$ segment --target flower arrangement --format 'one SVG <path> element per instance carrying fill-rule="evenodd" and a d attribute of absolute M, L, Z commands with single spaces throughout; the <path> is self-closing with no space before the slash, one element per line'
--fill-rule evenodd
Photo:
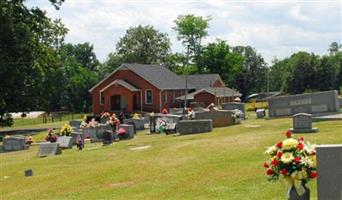
<path fill-rule="evenodd" d="M 112 127 L 116 127 L 120 125 L 120 123 L 119 119 L 117 119 L 115 114 L 113 114 L 107 122 L 107 124 L 111 126 Z"/>
<path fill-rule="evenodd" d="M 269 161 L 263 164 L 266 169 L 266 173 L 268 176 L 268 180 L 273 181 L 279 180 L 280 176 L 287 180 L 291 187 L 294 186 L 298 194 L 301 195 L 305 192 L 303 186 L 305 184 L 309 181 L 317 177 L 316 166 L 316 154 L 315 145 L 311 145 L 309 142 L 304 142 L 304 138 L 300 137 L 297 139 L 292 138 L 292 134 L 291 131 L 287 131 L 286 134 L 287 139 L 283 140 L 272 146 L 268 148 L 265 152 L 267 154 L 271 157 Z"/>
<path fill-rule="evenodd" d="M 65 124 L 61 127 L 60 132 L 63 136 L 64 135 L 69 136 L 71 134 L 73 130 L 71 126 L 67 124 Z"/>
<path fill-rule="evenodd" d="M 108 112 L 104 112 L 101 114 L 101 118 L 108 118 L 112 115 Z"/>
<path fill-rule="evenodd" d="M 141 115 L 137 113 L 134 113 L 132 117 L 132 119 L 141 119 Z"/>

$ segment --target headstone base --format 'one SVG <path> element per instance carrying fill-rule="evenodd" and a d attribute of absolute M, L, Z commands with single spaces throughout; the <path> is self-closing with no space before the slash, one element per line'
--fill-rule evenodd
<path fill-rule="evenodd" d="M 294 133 L 311 133 L 318 132 L 319 129 L 314 127 L 310 128 L 312 129 L 298 129 L 290 128 L 289 130 Z"/>

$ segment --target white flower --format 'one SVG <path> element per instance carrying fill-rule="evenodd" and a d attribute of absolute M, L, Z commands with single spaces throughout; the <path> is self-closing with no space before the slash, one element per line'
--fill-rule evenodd
<path fill-rule="evenodd" d="M 276 153 L 278 149 L 275 145 L 274 145 L 270 147 L 264 152 L 267 154 L 272 155 L 276 154 Z"/>
<path fill-rule="evenodd" d="M 287 164 L 288 163 L 292 162 L 294 158 L 292 154 L 293 153 L 288 152 L 284 153 L 281 157 L 281 160 L 282 162 Z"/>

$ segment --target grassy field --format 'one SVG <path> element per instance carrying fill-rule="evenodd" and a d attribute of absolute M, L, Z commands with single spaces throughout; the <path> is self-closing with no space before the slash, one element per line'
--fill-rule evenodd
<path fill-rule="evenodd" d="M 124 199 L 222 199 L 277 200 L 286 199 L 287 184 L 283 181 L 273 183 L 268 182 L 262 164 L 267 158 L 263 153 L 266 147 L 271 145 L 284 138 L 283 132 L 292 126 L 292 120 L 287 118 L 267 120 L 263 119 L 255 119 L 255 115 L 251 117 L 240 125 L 221 128 L 217 128 L 211 133 L 185 136 L 161 135 L 146 135 L 145 131 L 139 132 L 133 140 L 119 142 L 112 145 L 103 147 L 100 143 L 86 144 L 86 148 L 82 152 L 75 149 L 63 150 L 62 155 L 43 158 L 36 158 L 38 147 L 33 145 L 29 150 L 0 154 L 0 187 L 1 193 L 0 199 Z M 294 137 L 303 136 L 312 143 L 321 144 L 342 143 L 341 131 L 342 123 L 335 121 L 313 123 L 321 130 L 317 133 L 309 134 L 298 134 Z M 308 184 L 311 190 L 311 199 L 317 199 L 316 180 Z M 32 168 L 35 176 L 29 177 L 24 177 L 24 169 Z M 151 147 L 139 150 L 132 150 L 133 147 L 147 146 Z M 250 126 L 251 125 L 260 125 L 260 127 Z"/>

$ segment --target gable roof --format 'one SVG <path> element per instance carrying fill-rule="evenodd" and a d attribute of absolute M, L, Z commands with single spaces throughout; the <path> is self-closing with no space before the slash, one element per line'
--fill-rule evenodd
<path fill-rule="evenodd" d="M 187 76 L 188 82 L 193 88 L 194 86 L 196 90 L 208 87 L 212 87 L 215 81 L 218 80 L 224 85 L 224 84 L 219 75 L 217 74 L 196 74 L 194 75 L 189 75 Z M 184 79 L 185 79 L 185 75 L 181 75 Z"/>
<path fill-rule="evenodd" d="M 102 89 L 101 88 L 100 92 L 104 91 L 111 86 L 115 84 L 118 84 L 126 88 L 131 91 L 139 91 L 141 90 L 133 86 L 125 81 L 118 79 L 116 80 L 115 80 Z"/>
<path fill-rule="evenodd" d="M 160 65 L 150 64 L 135 64 L 137 63 L 132 64 L 124 63 L 110 74 L 110 75 L 106 77 L 89 90 L 90 93 L 93 90 L 103 82 L 113 75 L 116 71 L 125 69 L 129 69 L 159 89 L 163 90 L 168 89 L 185 89 L 185 80 L 168 69 L 167 68 Z M 195 88 L 189 85 L 188 89 L 192 89 Z"/>
<path fill-rule="evenodd" d="M 187 95 L 187 99 L 190 100 L 194 99 L 194 96 L 199 93 L 204 91 L 209 93 L 217 97 L 234 97 L 238 96 L 239 97 L 243 95 L 237 91 L 227 87 L 207 87 L 202 89 L 201 89 L 197 91 L 190 93 Z M 175 98 L 179 100 L 183 100 L 185 99 L 185 95 Z"/>

